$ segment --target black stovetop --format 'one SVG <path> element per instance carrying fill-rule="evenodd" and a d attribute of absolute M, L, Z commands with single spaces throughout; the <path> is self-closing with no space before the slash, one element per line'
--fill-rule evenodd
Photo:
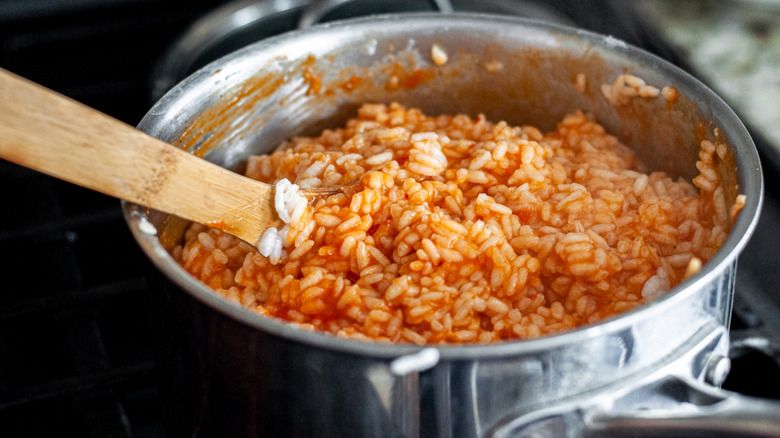
<path fill-rule="evenodd" d="M 154 271 L 131 237 L 117 201 L 0 160 L 0 183 L 5 207 L 0 218 L 0 247 L 3 254 L 0 270 L 0 437 L 70 436 L 121 437 L 163 437 L 162 413 L 158 403 L 152 343 L 155 335 L 150 319 L 148 300 Z M 42 84 L 135 126 L 151 105 L 150 82 L 154 64 L 182 32 L 196 20 L 226 2 L 215 0 L 187 3 L 187 7 L 173 0 L 7 0 L 0 2 L 0 66 Z M 747 339 L 757 334 L 780 335 L 780 308 L 776 275 L 780 236 L 775 226 L 780 215 L 777 169 L 766 166 L 767 194 L 765 211 L 756 235 L 740 260 L 733 332 L 735 338 Z M 571 1 L 536 2 L 554 8 L 580 27 L 611 35 L 661 55 L 686 69 L 685 63 L 624 2 L 607 0 Z M 734 368 L 725 386 L 750 394 L 780 399 L 780 368 L 771 356 L 745 342 L 735 349 Z"/>

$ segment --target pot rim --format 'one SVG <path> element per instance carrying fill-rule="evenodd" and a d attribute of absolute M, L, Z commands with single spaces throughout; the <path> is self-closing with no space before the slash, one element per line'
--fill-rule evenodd
<path fill-rule="evenodd" d="M 738 216 L 726 241 L 711 260 L 704 265 L 701 271 L 653 301 L 602 321 L 575 329 L 534 339 L 506 341 L 489 344 L 426 345 L 377 343 L 345 339 L 328 334 L 301 329 L 281 320 L 265 317 L 223 299 L 180 267 L 160 243 L 156 236 L 145 234 L 137 224 L 148 219 L 145 208 L 122 200 L 124 215 L 137 242 L 156 267 L 171 280 L 202 303 L 237 321 L 272 335 L 318 348 L 350 354 L 391 359 L 431 347 L 438 349 L 442 360 L 464 360 L 474 358 L 500 357 L 535 352 L 583 341 L 631 327 L 637 315 L 645 314 L 649 317 L 660 314 L 715 279 L 721 272 L 734 263 L 756 228 L 764 194 L 763 178 L 758 153 L 746 128 L 725 102 L 710 89 L 688 73 L 657 56 L 610 36 L 531 19 L 484 14 L 458 13 L 444 15 L 436 13 L 405 13 L 380 15 L 329 22 L 301 30 L 295 30 L 257 42 L 210 63 L 174 87 L 151 108 L 137 127 L 148 132 L 155 119 L 185 94 L 185 90 L 219 68 L 286 42 L 314 37 L 333 28 L 350 27 L 369 29 L 402 21 L 405 27 L 430 26 L 433 20 L 445 27 L 481 26 L 516 26 L 561 37 L 569 37 L 619 54 L 641 64 L 651 66 L 677 84 L 686 84 L 706 98 L 712 113 L 720 115 L 719 121 L 730 142 L 738 147 L 737 164 L 741 192 L 748 195 L 746 204 Z"/>

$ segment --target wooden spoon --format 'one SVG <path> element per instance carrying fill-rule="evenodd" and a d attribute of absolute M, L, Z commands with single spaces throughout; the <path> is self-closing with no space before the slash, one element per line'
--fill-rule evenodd
<path fill-rule="evenodd" d="M 274 207 L 274 187 L 242 176 L 201 159 L 153 137 L 133 127 L 27 80 L 0 69 L 0 157 L 7 160 L 93 190 L 220 229 L 255 246 L 266 228 L 282 224 Z"/>

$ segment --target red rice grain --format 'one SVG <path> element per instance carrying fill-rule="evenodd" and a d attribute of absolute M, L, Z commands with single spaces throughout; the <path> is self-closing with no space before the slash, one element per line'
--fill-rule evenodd
<path fill-rule="evenodd" d="M 273 265 L 246 242 L 194 223 L 185 233 L 184 244 L 171 252 L 185 269 L 223 296 L 263 315 L 284 319 L 305 328 L 352 339 L 422 344 L 436 343 L 489 342 L 546 335 L 589 324 L 638 306 L 694 274 L 722 246 L 732 222 L 746 202 L 742 194 L 733 205 L 726 205 L 716 163 L 726 155 L 726 146 L 702 141 L 694 184 L 670 178 L 661 172 L 643 173 L 634 153 L 580 111 L 566 117 L 547 135 L 532 127 L 489 122 L 481 116 L 474 120 L 464 115 L 431 117 L 396 104 L 364 104 L 343 129 L 327 130 L 318 138 L 294 138 L 270 155 L 251 157 L 246 176 L 271 183 L 283 178 L 306 186 L 348 185 L 345 193 L 316 200 L 300 221 L 290 224 L 281 264 Z M 660 92 L 628 74 L 603 87 L 605 95 L 616 104 L 634 96 L 653 97 Z"/>

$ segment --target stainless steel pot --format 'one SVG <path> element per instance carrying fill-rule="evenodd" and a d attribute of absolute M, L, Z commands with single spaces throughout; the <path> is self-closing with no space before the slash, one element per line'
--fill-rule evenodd
<path fill-rule="evenodd" d="M 728 333 L 737 257 L 756 225 L 763 194 L 760 162 L 747 131 L 728 107 L 701 83 L 668 63 L 612 38 L 537 22 L 486 15 L 415 14 L 377 17 L 319 26 L 259 42 L 204 67 L 164 95 L 139 124 L 140 129 L 237 171 L 249 155 L 269 151 L 289 136 L 316 132 L 352 116 L 359 102 L 395 100 L 431 114 L 463 112 L 551 129 L 556 121 L 575 109 L 587 110 L 653 167 L 690 179 L 695 175 L 698 143 L 703 137 L 728 142 L 730 158 L 719 168 L 723 179 L 747 195 L 747 204 L 735 222 L 727 242 L 702 271 L 656 301 L 615 318 L 566 333 L 534 340 L 496 344 L 430 347 L 362 343 L 306 331 L 258 315 L 223 300 L 180 268 L 166 250 L 182 237 L 182 220 L 126 203 L 124 214 L 139 244 L 164 275 L 159 300 L 162 384 L 171 436 L 424 436 L 428 437 L 648 435 L 661 432 L 742 432 L 751 437 L 780 433 L 779 405 L 745 398 L 718 389 L 728 370 Z M 680 92 L 679 100 L 639 99 L 615 108 L 601 94 L 601 85 L 624 73 L 635 74 L 656 87 L 673 86 Z M 450 55 L 445 65 L 435 65 L 430 56 L 435 43 Z M 586 90 L 576 90 L 577 75 L 586 77 Z M 159 231 L 150 235 L 148 221 Z"/>

